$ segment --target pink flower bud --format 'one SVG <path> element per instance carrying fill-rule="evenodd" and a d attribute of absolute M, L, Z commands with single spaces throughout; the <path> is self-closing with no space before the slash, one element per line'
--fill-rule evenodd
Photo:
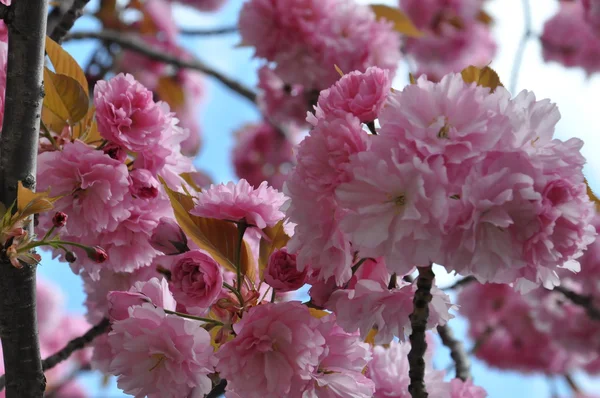
<path fill-rule="evenodd" d="M 63 212 L 56 212 L 52 220 L 53 224 L 55 228 L 59 228 L 65 226 L 69 217 Z"/>
<path fill-rule="evenodd" d="M 151 235 L 150 243 L 153 248 L 167 255 L 171 255 L 180 254 L 189 251 L 187 244 L 187 237 L 177 223 L 173 219 L 166 217 L 162 217 Z"/>
<path fill-rule="evenodd" d="M 134 292 L 112 291 L 107 294 L 108 304 L 108 314 L 111 322 L 113 322 L 125 319 L 129 317 L 128 311 L 129 307 L 136 305 L 141 305 L 146 302 L 150 302 L 147 296 L 141 293 Z"/>
<path fill-rule="evenodd" d="M 65 255 L 65 260 L 70 263 L 74 263 L 77 259 L 76 254 L 70 251 L 67 251 Z"/>
<path fill-rule="evenodd" d="M 108 258 L 108 255 L 105 250 L 98 246 L 94 246 L 96 247 L 89 247 L 85 249 L 87 255 L 89 259 L 90 259 L 97 263 L 101 263 L 105 262 Z"/>
<path fill-rule="evenodd" d="M 172 268 L 171 277 L 169 286 L 177 302 L 184 305 L 189 312 L 202 311 L 210 307 L 219 297 L 222 291 L 223 281 L 223 276 L 221 267 L 208 255 L 200 251 L 190 251 L 182 255 Z"/>
<path fill-rule="evenodd" d="M 109 143 L 103 148 L 103 152 L 113 159 L 123 162 L 125 161 L 127 157 L 127 153 L 126 149 L 114 143 Z"/>
<path fill-rule="evenodd" d="M 157 197 L 159 192 L 158 190 L 159 186 L 159 183 L 148 170 L 144 169 L 136 169 L 130 172 L 131 183 L 130 190 L 133 195 L 140 198 L 145 199 L 151 199 Z"/>
<path fill-rule="evenodd" d="M 265 274 L 265 282 L 274 288 L 282 292 L 297 290 L 305 284 L 307 273 L 307 268 L 302 272 L 298 271 L 296 264 L 296 254 L 289 254 L 285 248 L 277 250 L 271 254 Z"/>

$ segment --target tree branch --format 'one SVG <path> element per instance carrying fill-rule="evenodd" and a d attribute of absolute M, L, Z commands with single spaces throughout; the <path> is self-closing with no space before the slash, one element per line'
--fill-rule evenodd
<path fill-rule="evenodd" d="M 204 29 L 182 28 L 179 29 L 179 34 L 186 36 L 212 36 L 228 34 L 235 33 L 238 31 L 237 26 L 232 26 L 230 27 L 224 27 L 212 29 Z"/>
<path fill-rule="evenodd" d="M 149 58 L 182 68 L 196 70 L 215 78 L 223 84 L 243 97 L 254 103 L 256 102 L 256 93 L 249 88 L 211 68 L 199 60 L 195 59 L 187 60 L 182 59 L 155 49 L 148 45 L 138 38 L 134 36 L 127 36 L 121 32 L 106 30 L 105 31 L 89 32 L 74 32 L 66 36 L 63 40 L 73 40 L 94 39 L 112 43 L 120 46 L 121 48 L 137 52 Z"/>
<path fill-rule="evenodd" d="M 453 283 L 452 285 L 442 288 L 442 290 L 452 290 L 457 288 L 471 283 L 476 281 L 476 278 L 473 276 L 467 276 Z"/>
<path fill-rule="evenodd" d="M 471 377 L 470 370 L 470 360 L 462 342 L 454 337 L 452 329 L 446 324 L 444 325 L 439 325 L 437 329 L 443 344 L 450 349 L 450 354 L 456 366 L 456 377 L 464 381 L 465 381 Z"/>
<path fill-rule="evenodd" d="M 205 398 L 217 398 L 224 394 L 227 385 L 227 381 L 224 379 L 222 379 L 206 396 Z"/>
<path fill-rule="evenodd" d="M 431 265 L 424 267 L 418 267 L 419 275 L 417 279 L 417 289 L 415 293 L 413 301 L 414 309 L 410 317 L 412 332 L 410 336 L 411 349 L 408 355 L 410 384 L 408 388 L 412 398 L 428 398 L 428 394 L 426 388 L 424 380 L 426 366 L 424 356 L 427 348 L 426 335 L 427 322 L 429 315 L 429 305 L 432 299 L 431 290 L 435 276 Z"/>
<path fill-rule="evenodd" d="M 18 181 L 22 181 L 26 188 L 35 189 L 36 164 L 42 103 L 44 92 L 42 84 L 47 11 L 48 5 L 47 0 L 15 0 L 11 6 L 6 21 L 8 29 L 8 57 L 4 117 L 0 142 L 0 200 L 7 208 L 15 201 Z M 0 259 L 0 334 L 6 372 L 6 398 L 37 398 L 43 396 L 46 384 L 40 358 L 36 310 L 36 267 L 25 264 L 20 268 L 15 267 L 3 255 Z M 24 225 L 29 234 L 33 233 L 32 216 L 30 222 Z"/>
<path fill-rule="evenodd" d="M 526 46 L 532 33 L 531 12 L 530 7 L 529 0 L 522 0 L 523 15 L 524 21 L 524 32 L 520 40 L 519 45 L 517 49 L 513 63 L 511 74 L 510 83 L 510 93 L 514 96 L 518 81 L 519 73 L 523 58 Z"/>
<path fill-rule="evenodd" d="M 73 26 L 76 20 L 83 14 L 83 10 L 87 4 L 88 4 L 89 0 L 74 0 L 71 5 L 58 21 L 55 27 L 53 27 L 49 35 L 56 43 L 61 43 L 65 36 Z"/>
<path fill-rule="evenodd" d="M 593 300 L 591 296 L 587 296 L 576 293 L 562 286 L 555 286 L 554 290 L 562 294 L 572 302 L 577 305 L 585 309 L 588 316 L 592 319 L 600 321 L 600 310 L 594 306 Z"/>
<path fill-rule="evenodd" d="M 51 369 L 63 361 L 69 358 L 74 352 L 84 348 L 89 344 L 97 337 L 107 332 L 110 326 L 110 322 L 107 318 L 103 318 L 100 322 L 91 328 L 82 336 L 75 338 L 68 342 L 66 346 L 54 354 L 48 357 L 42 361 L 42 370 L 45 371 Z M 0 392 L 4 386 L 5 375 L 0 376 Z"/>

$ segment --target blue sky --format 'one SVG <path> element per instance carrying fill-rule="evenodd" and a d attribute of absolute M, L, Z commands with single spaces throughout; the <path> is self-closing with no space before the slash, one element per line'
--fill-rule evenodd
<path fill-rule="evenodd" d="M 559 65 L 542 63 L 540 44 L 532 38 L 527 47 L 519 79 L 518 89 L 533 90 L 539 98 L 550 98 L 558 104 L 562 117 L 557 130 L 557 137 L 565 139 L 575 136 L 585 140 L 584 153 L 588 160 L 585 172 L 594 187 L 599 189 L 598 176 L 600 161 L 596 148 L 600 145 L 600 122 L 597 116 L 598 108 L 597 94 L 600 90 L 600 77 L 587 78 L 581 70 L 568 70 Z M 260 116 L 254 107 L 213 80 L 206 78 L 206 101 L 198 110 L 204 133 L 204 148 L 194 163 L 210 174 L 216 182 L 235 180 L 229 155 L 233 144 L 232 133 L 243 124 L 258 120 Z M 211 66 L 251 86 L 255 84 L 258 61 L 251 59 L 252 49 L 235 47 L 241 41 L 236 33 L 220 37 L 202 38 L 182 38 L 182 44 Z M 508 83 L 513 57 L 523 31 L 521 0 L 489 0 L 485 9 L 495 18 L 494 33 L 499 46 L 498 56 L 491 66 L 495 68 L 504 82 Z M 487 389 L 490 398 L 550 397 L 550 387 L 546 377 L 539 375 L 525 377 L 517 373 L 494 371 L 478 361 L 473 362 L 474 381 Z M 58 263 L 46 257 L 39 269 L 40 275 L 57 283 L 65 291 L 68 311 L 83 313 L 83 294 L 79 277 L 73 275 L 67 265 Z M 218 13 L 205 14 L 182 7 L 176 7 L 175 16 L 181 27 L 217 27 L 235 25 L 242 0 L 229 0 L 226 6 Z M 539 34 L 545 20 L 555 12 L 558 2 L 554 0 L 532 0 L 533 33 Z M 113 380 L 102 389 L 100 375 L 90 375 L 83 378 L 93 398 L 123 397 Z M 66 49 L 82 64 L 88 60 L 96 45 L 89 40 L 65 45 Z M 589 392 L 600 391 L 600 381 L 593 382 L 582 375 L 575 376 L 583 389 Z M 450 362 L 448 352 L 440 346 L 435 358 L 435 363 L 444 369 Z M 462 319 L 453 319 L 450 324 L 460 338 L 464 338 L 466 325 Z M 74 29 L 85 30 L 97 27 L 91 18 L 83 17 L 77 23 Z M 401 63 L 395 87 L 400 88 L 406 84 L 407 67 Z M 565 396 L 568 390 L 561 379 L 553 384 Z M 396 0 L 375 2 L 396 5 Z"/>

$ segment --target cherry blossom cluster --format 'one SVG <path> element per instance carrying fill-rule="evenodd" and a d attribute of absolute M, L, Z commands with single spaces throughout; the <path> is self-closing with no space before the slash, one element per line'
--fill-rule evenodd
<path fill-rule="evenodd" d="M 308 117 L 314 127 L 298 148 L 297 165 L 287 181 L 286 192 L 292 199 L 287 214 L 297 226 L 289 248 L 297 254 L 300 269 L 308 267 L 321 282 L 333 278 L 339 287 L 349 282 L 357 258 L 384 258 L 387 270 L 400 276 L 410 273 L 415 265 L 442 264 L 447 270 L 474 276 L 481 282 L 512 283 L 521 291 L 542 284 L 551 286 L 559 283 L 558 271 L 562 269 L 578 270 L 577 259 L 597 234 L 590 222 L 595 212 L 587 194 L 582 169 L 585 160 L 580 153 L 583 142 L 574 138 L 564 142 L 553 138 L 554 127 L 560 116 L 555 105 L 546 100 L 537 101 L 533 93 L 523 91 L 513 99 L 501 85 L 493 89 L 464 81 L 461 74 L 449 74 L 436 84 L 423 77 L 401 91 L 389 92 L 389 80 L 383 84 L 386 71 L 373 68 L 362 74 L 349 74 L 320 96 L 315 115 Z M 375 134 L 368 134 L 361 123 L 376 116 L 381 126 Z"/>
<path fill-rule="evenodd" d="M 476 355 L 491 365 L 499 368 L 530 372 L 542 372 L 548 374 L 565 374 L 577 369 L 584 369 L 590 374 L 600 374 L 600 322 L 590 317 L 585 308 L 576 305 L 560 292 L 539 288 L 525 295 L 518 294 L 509 285 L 489 284 L 482 285 L 474 283 L 463 288 L 458 297 L 461 312 L 469 321 L 469 333 L 477 344 Z M 580 259 L 581 272 L 575 274 L 563 271 L 561 277 L 561 286 L 590 299 L 591 305 L 598 308 L 600 303 L 600 286 L 597 282 L 600 278 L 600 240 L 595 240 Z M 597 229 L 600 224 L 600 218 L 596 216 L 593 223 Z"/>
<path fill-rule="evenodd" d="M 560 1 L 559 11 L 545 23 L 541 38 L 544 60 L 549 61 L 556 61 L 567 67 L 580 67 L 589 75 L 600 70 L 600 3 L 596 0 L 578 0 L 574 1 Z"/>
<path fill-rule="evenodd" d="M 460 71 L 470 65 L 481 67 L 488 65 L 492 60 L 496 51 L 496 45 L 490 30 L 491 19 L 483 10 L 484 0 L 463 0 L 457 1 L 435 0 L 399 0 L 399 7 L 424 34 L 420 37 L 406 39 L 405 50 L 417 63 L 417 76 L 424 74 L 431 80 L 438 81 L 446 74 Z"/>

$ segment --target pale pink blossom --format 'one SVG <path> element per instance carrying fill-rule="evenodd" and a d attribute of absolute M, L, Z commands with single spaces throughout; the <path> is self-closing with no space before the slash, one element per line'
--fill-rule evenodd
<path fill-rule="evenodd" d="M 352 178 L 349 182 L 341 184 L 336 190 L 336 198 L 339 206 L 346 210 L 341 216 L 340 227 L 348 236 L 355 250 L 359 250 L 361 257 L 374 257 L 385 256 L 390 270 L 399 274 L 405 274 L 416 264 L 426 264 L 436 261 L 439 255 L 439 239 L 434 238 L 439 232 L 439 224 L 445 220 L 447 210 L 443 203 L 447 197 L 443 185 L 446 177 L 439 157 L 434 165 L 430 165 L 421 161 L 416 157 L 409 159 L 403 151 L 384 150 L 362 152 L 353 157 L 350 166 Z"/>
<path fill-rule="evenodd" d="M 85 235 L 114 230 L 120 222 L 128 218 L 131 214 L 128 208 L 129 183 L 127 167 L 123 164 L 79 141 L 65 143 L 62 151 L 47 152 L 41 153 L 38 157 L 38 165 L 37 190 L 42 191 L 50 189 L 50 196 L 66 195 L 54 203 L 54 210 L 66 213 L 73 221 L 63 228 L 63 233 L 79 237 Z"/>
<path fill-rule="evenodd" d="M 44 336 L 50 333 L 55 329 L 61 318 L 65 301 L 65 298 L 63 293 L 58 286 L 50 282 L 43 278 L 39 277 L 36 280 L 36 287 L 37 303 L 36 308 L 38 328 L 40 335 Z"/>
<path fill-rule="evenodd" d="M 162 217 L 153 231 L 149 243 L 154 249 L 168 255 L 180 254 L 189 250 L 187 243 L 187 237 L 175 220 L 169 217 Z"/>
<path fill-rule="evenodd" d="M 266 270 L 265 269 L 264 278 L 265 282 L 280 292 L 284 292 L 297 290 L 305 284 L 308 270 L 298 271 L 296 264 L 296 255 L 292 254 L 289 254 L 285 248 L 274 251 L 269 258 Z"/>
<path fill-rule="evenodd" d="M 128 318 L 131 307 L 143 305 L 145 303 L 149 303 L 156 307 L 172 311 L 176 309 L 177 304 L 170 290 L 167 280 L 163 278 L 159 279 L 155 277 L 147 281 L 136 282 L 127 292 L 121 291 L 112 291 L 107 294 L 108 306 L 108 313 L 112 322 L 123 320 Z"/>
<path fill-rule="evenodd" d="M 214 259 L 204 252 L 197 250 L 192 250 L 184 253 L 178 256 L 171 268 L 171 277 L 169 283 L 174 296 L 178 303 L 184 306 L 189 313 L 197 313 L 201 316 L 215 302 L 221 293 L 223 288 L 223 271 L 219 264 Z"/>
<path fill-rule="evenodd" d="M 140 4 L 144 14 L 144 23 L 153 25 L 154 29 L 158 31 L 163 40 L 174 43 L 177 41 L 178 29 L 173 14 L 171 4 L 166 0 L 147 0 Z"/>
<path fill-rule="evenodd" d="M 195 207 L 190 213 L 197 216 L 239 222 L 243 222 L 260 229 L 274 225 L 285 217 L 281 208 L 287 199 L 285 195 L 270 187 L 264 182 L 255 189 L 243 178 L 236 184 L 232 182 L 226 184 L 214 185 L 198 194 Z"/>
<path fill-rule="evenodd" d="M 481 387 L 474 385 L 472 380 L 469 379 L 465 381 L 455 378 L 449 382 L 451 390 L 450 398 L 486 398 L 488 395 L 486 391 Z"/>
<path fill-rule="evenodd" d="M 114 323 L 108 337 L 109 344 L 115 355 L 110 364 L 110 373 L 118 377 L 117 384 L 127 394 L 152 398 L 167 397 L 201 396 L 211 391 L 212 383 L 207 375 L 214 372 L 215 359 L 209 333 L 195 321 L 168 314 L 161 309 L 147 303 L 140 306 L 131 307 L 128 318 Z"/>
<path fill-rule="evenodd" d="M 236 145 L 233 149 L 232 156 L 233 163 L 237 176 L 246 180 L 253 186 L 259 186 L 263 181 L 267 181 L 274 189 L 281 189 L 289 171 L 292 167 L 294 160 L 292 142 L 286 137 L 284 132 L 266 122 L 261 123 L 246 125 L 236 132 Z"/>
<path fill-rule="evenodd" d="M 320 93 L 316 109 L 316 113 L 317 117 L 323 117 L 338 114 L 348 113 L 353 115 L 358 118 L 361 122 L 371 122 L 376 119 L 391 89 L 391 81 L 389 77 L 389 70 L 385 70 L 374 67 L 370 67 L 363 73 L 357 71 L 346 74 L 330 88 Z"/>
<path fill-rule="evenodd" d="M 325 338 L 319 330 L 320 320 L 312 317 L 307 308 L 298 302 L 284 302 L 275 304 L 268 303 L 251 308 L 238 323 L 232 325 L 237 337 L 222 346 L 216 354 L 219 361 L 217 367 L 220 376 L 228 380 L 228 388 L 248 398 L 277 397 L 290 396 L 291 393 L 298 394 L 304 390 L 317 366 L 325 348 Z"/>
<path fill-rule="evenodd" d="M 404 341 L 405 336 L 410 334 L 412 329 L 410 323 L 409 316 L 413 311 L 413 301 L 416 285 L 400 282 L 398 288 L 388 289 L 386 285 L 373 280 L 364 279 L 358 281 L 353 289 L 341 289 L 334 292 L 325 306 L 330 309 L 336 314 L 338 324 L 348 332 L 360 330 L 361 338 L 366 338 L 371 329 L 376 328 L 378 331 L 375 337 L 376 344 L 388 344 L 395 336 Z M 430 306 L 430 316 L 428 320 L 428 329 L 444 323 L 454 317 L 448 312 L 455 307 L 451 304 L 449 297 L 439 289 L 433 287 L 432 292 L 434 297 Z"/>
<path fill-rule="evenodd" d="M 376 390 L 372 398 L 411 398 L 408 388 L 410 383 L 409 372 L 408 354 L 411 348 L 410 343 L 391 341 L 388 348 L 381 346 L 373 346 L 373 359 L 369 362 L 366 374 L 374 383 Z M 447 387 L 444 382 L 444 372 L 434 370 L 431 361 L 431 354 L 428 343 L 427 353 L 425 356 L 426 363 L 425 374 L 425 383 L 428 391 L 431 397 L 440 398 L 450 398 Z"/>

